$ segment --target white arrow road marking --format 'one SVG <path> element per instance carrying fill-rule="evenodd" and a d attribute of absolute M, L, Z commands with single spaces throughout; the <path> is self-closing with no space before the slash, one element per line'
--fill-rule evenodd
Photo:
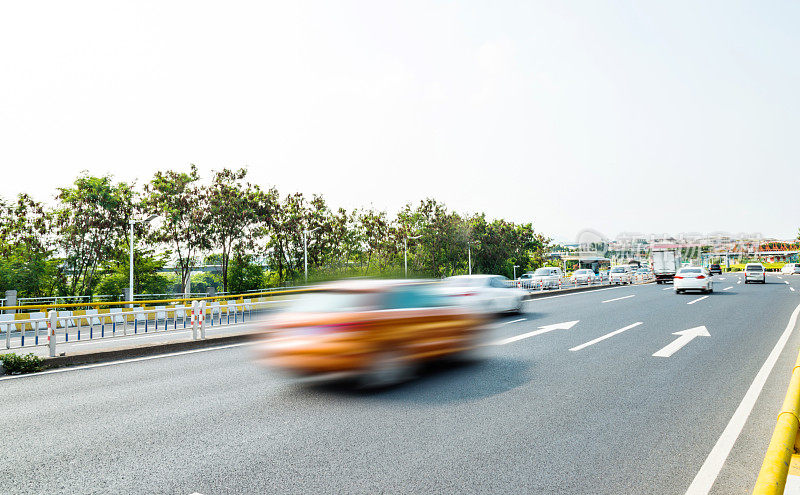
<path fill-rule="evenodd" d="M 738 279 L 737 284 L 741 284 L 741 280 L 739 280 Z"/>
<path fill-rule="evenodd" d="M 537 330 L 498 341 L 493 343 L 492 345 L 503 345 L 515 342 L 527 338 L 560 329 L 566 330 L 571 328 L 580 321 L 577 320 L 566 322 L 542 326 Z"/>
<path fill-rule="evenodd" d="M 795 290 L 794 288 L 790 286 L 790 290 L 792 291 L 796 291 Z"/>
<path fill-rule="evenodd" d="M 670 290 L 673 288 L 669 287 L 667 287 L 661 290 L 664 291 Z"/>
<path fill-rule="evenodd" d="M 577 351 L 602 341 L 620 333 L 638 326 L 644 322 L 637 322 L 635 323 L 609 333 L 585 343 L 569 349 L 571 351 Z"/>
<path fill-rule="evenodd" d="M 706 296 L 702 296 L 687 303 L 689 305 L 693 304 L 709 297 L 707 294 Z"/>
<path fill-rule="evenodd" d="M 629 295 L 621 297 L 611 299 L 602 301 L 602 303 L 606 303 L 616 301 L 625 299 L 635 297 L 635 294 L 630 294 L 632 295 Z"/>
<path fill-rule="evenodd" d="M 725 291 L 729 290 L 733 288 L 733 286 L 730 286 L 723 289 L 723 291 Z"/>
<path fill-rule="evenodd" d="M 784 282 L 786 285 L 790 285 L 788 281 L 784 281 Z"/>
<path fill-rule="evenodd" d="M 669 344 L 652 355 L 655 357 L 669 357 L 693 340 L 695 338 L 700 336 L 709 337 L 710 335 L 705 326 L 700 326 L 689 329 L 673 333 L 673 335 L 679 335 L 679 337 Z"/>

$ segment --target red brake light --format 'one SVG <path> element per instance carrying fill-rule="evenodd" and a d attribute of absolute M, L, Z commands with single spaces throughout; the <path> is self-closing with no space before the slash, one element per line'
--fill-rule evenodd
<path fill-rule="evenodd" d="M 705 276 L 704 275 L 700 275 L 696 278 L 699 279 L 705 279 Z"/>
<path fill-rule="evenodd" d="M 683 279 L 683 277 L 681 276 L 674 276 L 674 279 Z"/>

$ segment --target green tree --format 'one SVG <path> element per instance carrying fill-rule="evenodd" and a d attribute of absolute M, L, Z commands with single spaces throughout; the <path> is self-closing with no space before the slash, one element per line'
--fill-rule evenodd
<path fill-rule="evenodd" d="M 230 269 L 231 280 L 230 285 L 230 293 L 244 293 L 262 288 L 264 281 L 264 270 L 259 264 L 255 263 L 252 255 L 245 254 L 240 246 L 235 246 L 233 253 Z"/>
<path fill-rule="evenodd" d="M 177 267 L 181 289 L 186 287 L 193 261 L 200 250 L 211 248 L 206 200 L 203 190 L 199 185 L 199 177 L 196 166 L 192 164 L 188 173 L 170 170 L 156 173 L 150 183 L 145 185 L 144 207 L 148 213 L 159 215 L 161 219 L 160 226 L 152 231 L 149 237 L 151 241 L 157 242 L 168 246 L 177 258 Z"/>
<path fill-rule="evenodd" d="M 220 171 L 216 172 L 211 183 L 205 190 L 205 194 L 207 205 L 207 219 L 212 247 L 221 249 L 221 257 L 223 289 L 227 292 L 229 285 L 228 266 L 232 248 L 235 243 L 246 246 L 251 249 L 254 247 L 254 235 L 259 224 L 259 220 L 264 220 L 263 216 L 259 219 L 260 189 L 244 181 L 247 173 L 246 169 L 232 170 L 225 168 Z"/>
<path fill-rule="evenodd" d="M 65 256 L 65 263 L 69 276 L 69 294 L 82 295 L 90 294 L 98 280 L 98 270 L 103 262 L 115 257 L 116 251 L 125 237 L 130 219 L 137 199 L 132 186 L 124 182 L 114 183 L 110 176 L 96 177 L 84 173 L 75 180 L 72 187 L 59 188 L 57 198 L 59 205 L 55 213 L 58 237 L 58 244 Z"/>
<path fill-rule="evenodd" d="M 160 273 L 167 262 L 168 253 L 157 254 L 151 249 L 143 249 L 135 248 L 134 253 L 134 294 L 163 294 L 168 292 L 172 283 L 168 277 Z M 126 255 L 105 264 L 104 269 L 105 274 L 101 279 L 96 288 L 96 293 L 108 295 L 121 295 L 130 282 L 129 257 Z"/>

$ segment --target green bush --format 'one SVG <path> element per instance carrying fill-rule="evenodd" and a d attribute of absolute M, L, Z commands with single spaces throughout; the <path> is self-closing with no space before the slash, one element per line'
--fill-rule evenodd
<path fill-rule="evenodd" d="M 0 360 L 2 363 L 6 374 L 20 374 L 37 372 L 43 370 L 43 359 L 31 353 L 24 355 L 18 355 L 14 353 L 10 353 L 0 355 Z"/>

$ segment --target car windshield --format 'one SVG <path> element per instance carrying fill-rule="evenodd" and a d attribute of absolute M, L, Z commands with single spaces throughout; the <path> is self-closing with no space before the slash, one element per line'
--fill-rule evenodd
<path fill-rule="evenodd" d="M 611 273 L 623 273 L 626 271 L 625 268 L 621 267 L 616 267 L 611 269 Z"/>
<path fill-rule="evenodd" d="M 473 277 L 459 276 L 457 277 L 451 277 L 444 279 L 443 284 L 450 287 L 474 287 L 487 286 L 489 282 L 489 279 L 485 277 Z"/>
<path fill-rule="evenodd" d="M 639 273 L 649 273 L 649 270 L 647 269 L 640 269 L 636 271 Z"/>
<path fill-rule="evenodd" d="M 534 273 L 535 276 L 547 276 L 552 274 L 553 270 L 550 268 L 539 268 L 541 269 L 537 269 Z"/>
<path fill-rule="evenodd" d="M 699 268 L 683 268 L 685 269 L 681 269 L 679 273 L 682 274 L 699 274 L 703 271 Z"/>
<path fill-rule="evenodd" d="M 592 272 L 591 271 L 587 269 L 579 269 L 581 270 L 576 270 L 574 273 L 577 275 L 587 275 Z"/>
<path fill-rule="evenodd" d="M 763 271 L 763 267 L 759 265 L 749 265 L 746 267 L 746 271 L 752 271 L 759 272 Z"/>

